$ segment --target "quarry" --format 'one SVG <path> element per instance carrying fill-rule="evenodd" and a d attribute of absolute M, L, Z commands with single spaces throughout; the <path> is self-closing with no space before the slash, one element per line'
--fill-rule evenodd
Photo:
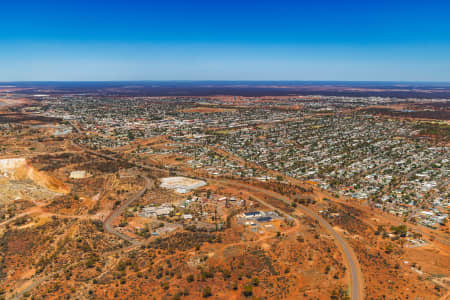
<path fill-rule="evenodd" d="M 410 132 L 422 130 L 424 125 L 369 116 L 359 110 L 366 102 L 355 98 L 339 101 L 331 99 L 246 98 L 238 97 L 201 99 L 172 97 L 164 98 L 77 96 L 54 95 L 30 106 L 0 113 L 0 265 L 0 299 L 147 299 L 149 294 L 156 299 L 347 299 L 361 292 L 366 299 L 447 299 L 449 291 L 449 264 L 448 223 L 444 224 L 448 200 L 448 171 L 447 148 L 433 143 L 434 136 L 423 140 Z M 366 184 L 379 187 L 378 196 L 368 202 L 350 197 L 365 191 Z M 395 195 L 408 200 L 409 204 L 396 211 Z M 436 218 L 440 221 L 432 228 L 423 227 L 419 222 Z M 438 125 L 427 125 L 435 136 Z M 399 177 L 390 185 L 385 179 Z M 422 203 L 411 202 L 421 195 Z M 410 211 L 408 216 L 394 213 Z M 401 192 L 418 191 L 420 195 Z"/>
<path fill-rule="evenodd" d="M 58 194 L 51 191 L 44 187 L 35 184 L 30 180 L 9 180 L 0 178 L 0 205 L 7 204 L 19 200 L 26 200 L 28 199 L 40 201 L 41 200 L 49 200 L 54 198 Z"/>
<path fill-rule="evenodd" d="M 6 159 L 0 159 L 0 174 L 3 174 L 4 177 L 7 177 L 12 174 L 19 168 L 25 165 L 27 163 L 26 162 L 25 158 L 10 158 Z"/>
<path fill-rule="evenodd" d="M 50 199 L 59 194 L 64 194 L 69 192 L 69 188 L 65 184 L 43 172 L 37 171 L 34 167 L 29 164 L 25 158 L 7 158 L 3 159 L 0 159 L 0 203 L 2 204 L 21 199 L 32 199 L 39 200 Z"/>

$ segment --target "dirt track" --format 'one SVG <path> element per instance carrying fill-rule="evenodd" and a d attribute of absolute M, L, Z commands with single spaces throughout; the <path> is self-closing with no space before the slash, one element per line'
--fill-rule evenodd
<path fill-rule="evenodd" d="M 363 278 L 360 266 L 356 256 L 349 244 L 332 228 L 332 226 L 321 217 L 303 205 L 298 205 L 299 209 L 307 215 L 318 221 L 321 225 L 327 229 L 334 238 L 338 247 L 343 253 L 349 267 L 351 274 L 351 300 L 360 300 L 364 299 L 364 289 Z M 246 184 L 239 183 L 229 180 L 214 180 L 223 184 L 232 185 L 249 190 L 251 190 L 268 195 L 280 201 L 290 204 L 293 202 L 290 199 L 275 192 L 259 188 Z M 139 243 L 129 237 L 118 232 L 112 229 L 111 225 L 112 221 L 107 222 L 108 219 L 115 219 L 123 211 L 119 208 L 110 215 L 105 222 L 105 229 L 109 232 L 132 243 Z M 133 197 L 123 204 L 124 208 L 141 196 L 145 193 L 146 189 L 145 187 L 134 197 Z M 115 157 L 102 154 L 92 150 L 84 149 L 84 151 L 112 160 L 118 160 Z M 157 169 L 160 171 L 167 172 L 167 170 L 162 170 L 155 167 L 132 163 L 141 168 L 154 170 Z M 179 172 L 175 172 L 177 176 L 186 176 L 186 174 Z M 287 214 L 291 219 L 296 217 Z M 206 180 L 212 180 L 209 178 L 199 178 Z"/>

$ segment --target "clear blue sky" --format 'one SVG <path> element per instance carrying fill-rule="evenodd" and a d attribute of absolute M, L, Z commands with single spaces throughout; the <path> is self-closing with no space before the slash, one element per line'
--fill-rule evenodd
<path fill-rule="evenodd" d="M 405 81 L 450 81 L 450 1 L 383 0 L 333 1 L 264 1 L 225 0 L 193 1 L 167 1 L 65 0 L 11 1 L 0 3 L 0 81 L 38 80 L 382 80 Z"/>

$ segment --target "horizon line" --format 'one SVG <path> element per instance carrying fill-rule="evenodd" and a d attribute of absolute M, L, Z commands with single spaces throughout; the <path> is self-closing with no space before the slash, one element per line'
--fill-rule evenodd
<path fill-rule="evenodd" d="M 182 79 L 177 79 L 163 80 L 151 79 L 149 80 L 145 79 L 140 80 L 24 80 L 4 81 L 0 81 L 0 84 L 9 83 L 7 84 L 16 83 L 68 83 L 72 82 L 83 83 L 83 82 L 90 83 L 114 82 L 118 83 L 123 82 L 247 82 L 251 83 L 278 82 L 311 82 L 318 83 L 325 82 L 348 83 L 441 83 L 450 84 L 450 80 L 448 81 L 417 80 L 410 80 L 406 81 L 398 80 L 241 80 L 237 79 L 233 80 L 226 80 L 206 79 L 204 80 L 200 79 L 196 80 Z"/>

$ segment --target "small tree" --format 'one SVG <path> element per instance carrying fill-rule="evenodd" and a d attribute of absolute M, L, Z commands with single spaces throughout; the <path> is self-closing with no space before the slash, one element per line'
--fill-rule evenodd
<path fill-rule="evenodd" d="M 210 287 L 208 287 L 210 286 L 206 287 L 203 289 L 202 296 L 205 298 L 207 298 L 212 296 L 212 292 Z"/>
<path fill-rule="evenodd" d="M 243 291 L 244 292 L 242 292 L 245 297 L 249 297 L 253 295 L 253 287 L 250 285 L 246 285 L 245 287 L 244 285 Z"/>
<path fill-rule="evenodd" d="M 259 278 L 255 277 L 252 279 L 252 285 L 254 286 L 258 286 L 259 284 Z"/>

